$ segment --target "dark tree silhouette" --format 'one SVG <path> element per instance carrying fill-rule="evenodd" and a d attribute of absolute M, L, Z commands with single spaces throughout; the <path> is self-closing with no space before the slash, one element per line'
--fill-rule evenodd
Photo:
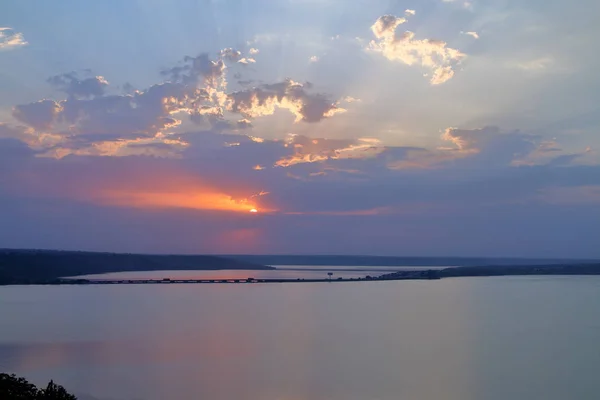
<path fill-rule="evenodd" d="M 75 396 L 69 393 L 61 386 L 56 384 L 51 380 L 45 389 L 39 389 L 34 385 L 28 382 L 26 379 L 2 373 L 0 376 L 0 399 L 5 400 L 78 400 Z"/>
<path fill-rule="evenodd" d="M 35 400 L 38 394 L 38 390 L 36 386 L 30 383 L 23 378 L 18 378 L 14 375 L 0 374 L 0 398 L 4 400 Z"/>
<path fill-rule="evenodd" d="M 70 394 L 61 386 L 56 384 L 51 380 L 47 386 L 45 390 L 40 390 L 39 397 L 35 400 L 76 400 L 75 396 Z"/>

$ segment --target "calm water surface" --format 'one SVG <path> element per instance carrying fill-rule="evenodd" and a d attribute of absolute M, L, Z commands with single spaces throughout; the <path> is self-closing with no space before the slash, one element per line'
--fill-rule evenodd
<path fill-rule="evenodd" d="M 448 279 L 433 281 L 226 285 L 159 285 L 23 286 L 0 287 L 0 370 L 26 376 L 39 385 L 53 378 L 85 399 L 154 399 L 300 400 L 311 399 L 350 400 L 555 400 L 600 398 L 600 277 L 509 277 Z"/>
<path fill-rule="evenodd" d="M 209 279 L 213 280 L 230 279 L 245 279 L 249 278 L 262 279 L 328 279 L 327 273 L 332 271 L 334 279 L 338 277 L 346 278 L 363 278 L 368 275 L 377 276 L 395 271 L 406 270 L 444 269 L 449 267 L 409 267 L 369 266 L 310 266 L 295 265 L 291 266 L 274 266 L 277 270 L 216 270 L 186 271 L 143 271 L 85 275 L 76 277 L 86 279 L 99 280 L 153 279 L 158 280 L 166 278 L 175 279 Z"/>

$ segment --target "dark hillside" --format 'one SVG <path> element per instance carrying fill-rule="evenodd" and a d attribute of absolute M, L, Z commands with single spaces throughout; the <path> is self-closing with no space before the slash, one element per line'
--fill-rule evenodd
<path fill-rule="evenodd" d="M 220 257 L 204 255 L 151 255 L 58 251 L 36 250 L 0 250 L 0 284 L 29 283 L 42 283 L 62 277 L 113 272 L 169 270 L 220 270 L 224 269 L 251 270 L 272 269 L 263 265 Z"/>

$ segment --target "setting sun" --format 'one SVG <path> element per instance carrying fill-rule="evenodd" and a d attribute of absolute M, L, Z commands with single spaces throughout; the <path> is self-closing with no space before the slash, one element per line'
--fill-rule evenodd
<path fill-rule="evenodd" d="M 255 208 L 253 208 L 248 211 L 251 213 L 256 213 L 259 211 Z"/>

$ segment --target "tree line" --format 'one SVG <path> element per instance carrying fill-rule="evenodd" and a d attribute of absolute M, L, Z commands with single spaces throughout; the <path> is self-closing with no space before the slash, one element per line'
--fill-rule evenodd
<path fill-rule="evenodd" d="M 51 380 L 45 388 L 39 388 L 22 377 L 18 377 L 14 374 L 10 375 L 4 373 L 0 373 L 0 399 L 5 400 L 77 400 L 77 397 L 69 393 L 61 386 L 56 384 Z"/>

